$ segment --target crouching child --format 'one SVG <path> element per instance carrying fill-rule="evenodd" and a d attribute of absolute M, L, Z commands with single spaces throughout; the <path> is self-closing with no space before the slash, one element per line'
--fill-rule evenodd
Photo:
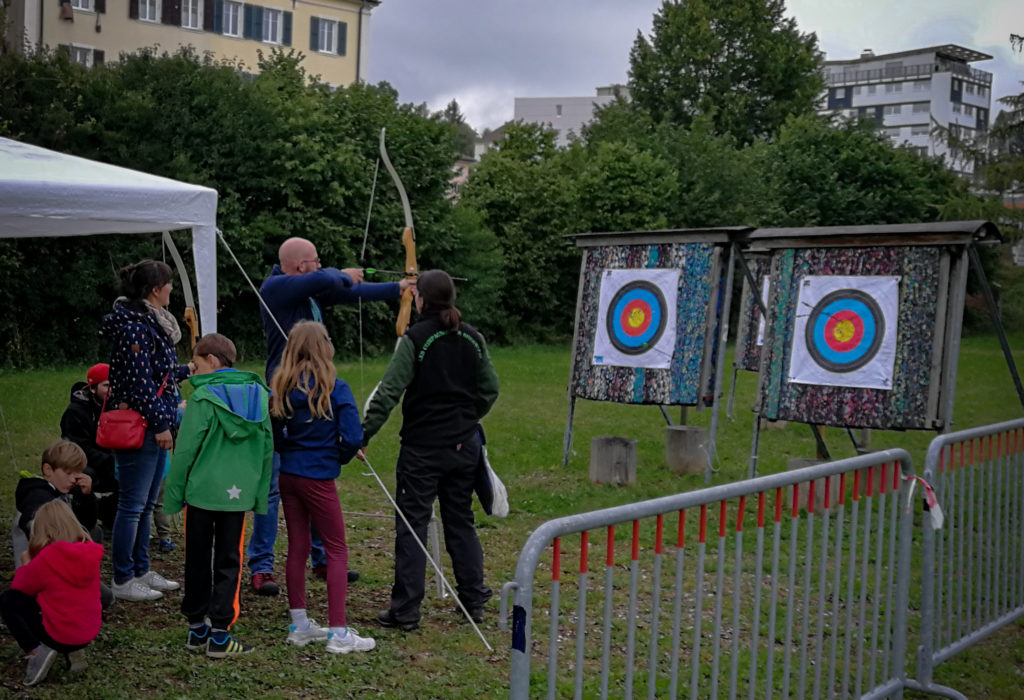
<path fill-rule="evenodd" d="M 216 332 L 202 337 L 193 350 L 193 392 L 184 414 L 165 489 L 164 511 L 170 515 L 185 509 L 185 590 L 181 609 L 190 624 L 185 646 L 191 650 L 205 650 L 207 657 L 222 658 L 252 651 L 252 647 L 235 640 L 228 632 L 238 616 L 245 512 L 266 513 L 272 464 L 273 438 L 268 409 L 269 390 L 256 374 L 232 369 L 237 354 L 233 342 Z"/>
<path fill-rule="evenodd" d="M 86 668 L 84 649 L 97 635 L 101 627 L 100 568 L 103 552 L 103 546 L 93 542 L 68 505 L 60 500 L 53 500 L 37 508 L 32 522 L 28 548 L 24 555 L 24 565 L 16 569 L 10 589 L 0 595 L 0 614 L 19 646 L 29 654 L 25 685 L 33 686 L 45 679 L 58 654 L 66 654 L 72 671 Z"/>

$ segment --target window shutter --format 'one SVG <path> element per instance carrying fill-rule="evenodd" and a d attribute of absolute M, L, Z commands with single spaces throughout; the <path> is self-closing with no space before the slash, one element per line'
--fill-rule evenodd
<path fill-rule="evenodd" d="M 213 16 L 213 31 L 219 34 L 223 33 L 223 0 L 217 0 L 212 4 L 214 5 Z"/>
<path fill-rule="evenodd" d="M 163 0 L 162 15 L 161 21 L 164 24 L 181 26 L 181 0 Z"/>
<path fill-rule="evenodd" d="M 215 7 L 221 3 L 211 0 L 203 0 L 203 24 L 202 24 L 204 31 L 215 31 Z"/>
<path fill-rule="evenodd" d="M 283 14 L 283 29 L 282 44 L 285 46 L 292 46 L 292 12 L 285 11 Z"/>
<path fill-rule="evenodd" d="M 347 41 L 347 23 L 343 22 L 338 22 L 336 27 L 337 35 L 337 54 L 341 56 L 346 55 Z"/>
<path fill-rule="evenodd" d="M 250 39 L 254 38 L 252 29 L 253 19 L 253 6 L 244 3 L 243 8 L 243 38 Z"/>
<path fill-rule="evenodd" d="M 319 38 L 319 24 L 320 20 L 316 17 L 312 17 L 310 21 L 310 51 L 319 51 L 319 46 L 318 42 Z"/>
<path fill-rule="evenodd" d="M 94 8 L 97 13 L 105 13 L 106 9 L 106 0 L 94 0 Z"/>
<path fill-rule="evenodd" d="M 132 19 L 138 19 L 139 15 L 139 0 L 129 0 L 129 17 Z"/>
<path fill-rule="evenodd" d="M 253 27 L 252 32 L 253 38 L 259 41 L 263 38 L 263 6 L 253 6 Z"/>
<path fill-rule="evenodd" d="M 105 54 L 104 50 L 94 49 L 93 54 L 93 66 L 99 66 L 104 64 Z"/>

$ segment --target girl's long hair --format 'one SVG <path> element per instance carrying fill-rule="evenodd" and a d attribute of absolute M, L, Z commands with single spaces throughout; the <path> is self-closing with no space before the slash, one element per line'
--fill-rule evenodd
<path fill-rule="evenodd" d="M 32 522 L 28 550 L 31 558 L 35 558 L 44 547 L 57 541 L 74 542 L 88 542 L 92 540 L 89 534 L 79 522 L 69 506 L 61 500 L 55 500 L 45 504 L 38 509 Z"/>
<path fill-rule="evenodd" d="M 417 292 L 423 301 L 423 312 L 438 312 L 442 328 L 446 330 L 454 330 L 458 328 L 461 322 L 461 312 L 454 306 L 456 296 L 454 283 L 450 276 L 443 270 L 429 270 L 420 274 L 417 283 Z"/>
<path fill-rule="evenodd" d="M 334 348 L 323 324 L 312 321 L 302 321 L 295 324 L 290 333 L 283 353 L 282 360 L 271 381 L 272 398 L 270 408 L 271 415 L 278 418 L 289 418 L 294 412 L 290 400 L 290 392 L 297 388 L 306 395 L 312 418 L 333 419 L 333 413 L 330 398 L 338 374 L 333 363 Z"/>

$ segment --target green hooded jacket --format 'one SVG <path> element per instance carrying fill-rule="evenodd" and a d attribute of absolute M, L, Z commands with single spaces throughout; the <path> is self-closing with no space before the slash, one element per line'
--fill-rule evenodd
<path fill-rule="evenodd" d="M 187 504 L 211 511 L 253 511 L 266 514 L 273 455 L 273 434 L 268 409 L 269 390 L 257 374 L 231 369 L 190 377 L 195 390 L 188 403 L 180 428 L 165 488 L 164 513 L 175 514 Z"/>

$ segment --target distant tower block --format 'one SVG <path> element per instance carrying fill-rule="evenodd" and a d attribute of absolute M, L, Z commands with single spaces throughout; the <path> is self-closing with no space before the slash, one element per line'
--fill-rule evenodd
<path fill-rule="evenodd" d="M 590 480 L 594 483 L 610 483 L 618 485 L 631 485 L 636 484 L 637 440 L 618 437 L 600 436 L 592 438 L 591 443 L 590 468 Z"/>
<path fill-rule="evenodd" d="M 666 463 L 672 471 L 678 474 L 689 474 L 704 473 L 709 466 L 708 431 L 701 427 L 682 425 L 671 425 L 666 427 L 666 438 L 665 455 Z"/>

